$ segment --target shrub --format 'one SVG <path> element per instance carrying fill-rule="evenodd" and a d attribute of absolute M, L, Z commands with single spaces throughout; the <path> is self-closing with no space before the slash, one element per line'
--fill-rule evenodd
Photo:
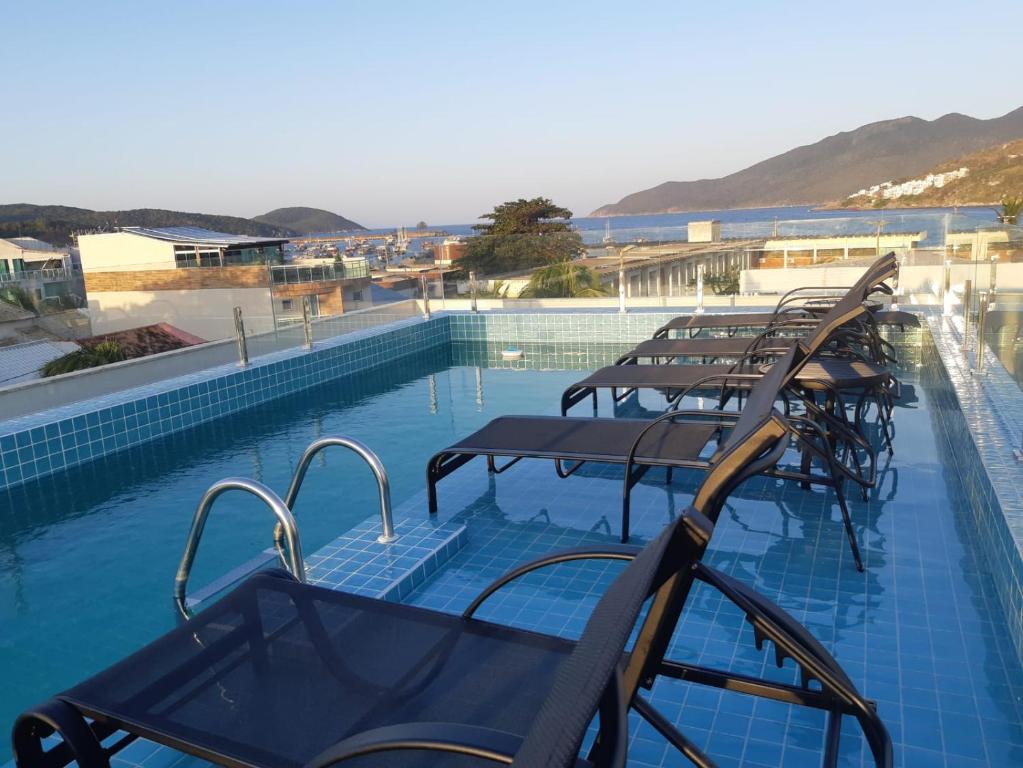
<path fill-rule="evenodd" d="M 127 358 L 117 341 L 105 341 L 90 347 L 78 350 L 51 361 L 43 366 L 40 370 L 41 375 L 45 378 L 78 370 L 82 370 L 121 361 Z"/>

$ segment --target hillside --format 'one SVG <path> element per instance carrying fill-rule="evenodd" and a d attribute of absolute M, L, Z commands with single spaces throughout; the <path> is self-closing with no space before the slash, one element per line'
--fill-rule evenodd
<path fill-rule="evenodd" d="M 70 244 L 72 232 L 107 231 L 119 226 L 196 226 L 227 233 L 272 237 L 286 237 L 298 234 L 290 229 L 244 218 L 153 209 L 140 209 L 121 211 L 94 211 L 75 207 L 22 204 L 0 205 L 0 237 L 32 236 L 56 245 Z"/>
<path fill-rule="evenodd" d="M 680 182 L 671 181 L 624 197 L 619 202 L 601 207 L 591 215 L 596 216 L 824 203 L 844 198 L 881 180 L 914 177 L 948 160 L 1023 136 L 1023 111 L 1022 107 L 999 118 L 982 120 L 955 113 L 930 121 L 914 117 L 905 117 L 870 124 L 831 136 L 811 145 L 799 147 L 722 178 Z"/>
<path fill-rule="evenodd" d="M 942 163 L 928 170 L 919 180 L 924 180 L 931 175 L 939 177 L 966 169 L 966 176 L 945 181 L 942 187 L 931 186 L 919 193 L 904 194 L 893 199 L 884 199 L 879 191 L 872 195 L 856 195 L 830 207 L 941 207 L 967 205 L 986 205 L 997 206 L 1004 197 L 1023 197 L 1023 138 L 1015 141 L 1004 143 Z M 892 186 L 906 185 L 918 179 L 892 179 Z"/>
<path fill-rule="evenodd" d="M 361 230 L 366 229 L 358 224 L 337 214 L 325 210 L 306 207 L 289 207 L 274 210 L 260 216 L 254 217 L 254 221 L 285 228 L 301 234 L 332 232 L 348 230 Z"/>

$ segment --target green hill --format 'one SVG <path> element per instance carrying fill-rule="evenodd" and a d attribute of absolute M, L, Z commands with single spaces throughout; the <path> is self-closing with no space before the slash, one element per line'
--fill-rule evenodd
<path fill-rule="evenodd" d="M 331 211 L 306 207 L 289 207 L 276 209 L 260 216 L 254 217 L 254 221 L 288 229 L 301 234 L 333 232 L 352 230 L 362 230 L 366 228 Z"/>
<path fill-rule="evenodd" d="M 824 203 L 838 199 L 887 179 L 914 178 L 944 161 L 1023 136 L 1023 111 L 1022 107 L 1001 117 L 985 120 L 958 114 L 950 114 L 931 121 L 908 117 L 874 123 L 829 137 L 811 145 L 799 147 L 722 178 L 680 182 L 672 181 L 626 196 L 616 203 L 604 206 L 590 215 L 598 216 Z"/>
<path fill-rule="evenodd" d="M 0 238 L 23 236 L 31 236 L 56 245 L 70 244 L 72 233 L 109 231 L 119 226 L 140 226 L 153 227 L 176 226 L 195 226 L 226 233 L 271 237 L 291 237 L 299 233 L 289 228 L 238 217 L 183 212 L 155 209 L 140 209 L 120 211 L 98 211 L 64 206 L 21 204 L 0 205 Z"/>

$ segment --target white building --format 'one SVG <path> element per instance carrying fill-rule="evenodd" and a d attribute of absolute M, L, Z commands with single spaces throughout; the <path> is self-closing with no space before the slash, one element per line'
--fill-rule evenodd
<path fill-rule="evenodd" d="M 99 334 L 164 322 L 210 341 L 234 335 L 233 307 L 241 307 L 247 332 L 256 333 L 272 330 L 281 319 L 301 316 L 303 298 L 309 297 L 314 316 L 342 314 L 345 294 L 368 283 L 368 268 L 357 276 L 348 265 L 284 265 L 282 247 L 288 240 L 218 233 L 195 227 L 144 228 L 127 226 L 116 232 L 79 236 L 78 240 L 93 331 Z"/>

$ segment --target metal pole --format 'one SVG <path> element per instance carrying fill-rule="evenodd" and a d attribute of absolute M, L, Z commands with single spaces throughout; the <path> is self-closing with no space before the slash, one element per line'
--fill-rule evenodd
<path fill-rule="evenodd" d="M 976 372 L 981 375 L 984 371 L 985 349 L 985 344 L 984 340 L 986 332 L 986 326 L 989 303 L 987 293 L 981 295 L 979 305 L 977 335 L 977 343 L 975 356 L 976 364 Z"/>
<path fill-rule="evenodd" d="M 429 320 L 430 317 L 430 311 L 428 287 L 427 275 L 423 272 L 420 277 L 423 299 L 424 313 L 424 317 Z"/>
<path fill-rule="evenodd" d="M 274 331 L 277 331 L 277 324 L 276 309 L 274 303 L 274 291 L 273 268 L 272 261 L 269 255 L 267 255 L 266 260 L 269 284 L 270 302 L 271 313 Z M 278 246 L 278 254 L 280 251 L 281 246 Z"/>
<path fill-rule="evenodd" d="M 696 300 L 697 304 L 695 313 L 704 313 L 704 271 L 705 265 L 701 263 L 696 266 Z"/>
<path fill-rule="evenodd" d="M 992 254 L 991 258 L 989 276 L 990 301 L 989 303 L 990 307 L 994 307 L 996 303 L 997 285 L 997 272 L 998 254 Z"/>
<path fill-rule="evenodd" d="M 311 304 L 308 296 L 304 296 L 302 301 L 303 317 L 303 323 L 305 338 L 305 343 L 306 347 L 311 349 L 313 346 L 313 334 L 311 324 Z"/>
<path fill-rule="evenodd" d="M 241 307 L 234 307 L 234 320 L 240 365 L 244 366 L 248 364 L 248 357 L 246 337 Z"/>
<path fill-rule="evenodd" d="M 626 313 L 626 295 L 625 272 L 623 266 L 620 265 L 618 276 L 618 288 L 619 312 L 623 314 Z"/>
<path fill-rule="evenodd" d="M 962 348 L 965 353 L 969 349 L 969 329 L 971 317 L 972 293 L 972 280 L 965 280 L 963 302 L 963 330 L 962 335 L 963 341 Z"/>
<path fill-rule="evenodd" d="M 947 259 L 944 264 L 942 297 L 943 311 L 943 316 L 948 317 L 952 314 L 951 304 L 952 300 L 951 289 L 951 262 Z"/>
<path fill-rule="evenodd" d="M 476 271 L 469 271 L 471 299 L 471 312 L 478 313 L 477 298 Z"/>

